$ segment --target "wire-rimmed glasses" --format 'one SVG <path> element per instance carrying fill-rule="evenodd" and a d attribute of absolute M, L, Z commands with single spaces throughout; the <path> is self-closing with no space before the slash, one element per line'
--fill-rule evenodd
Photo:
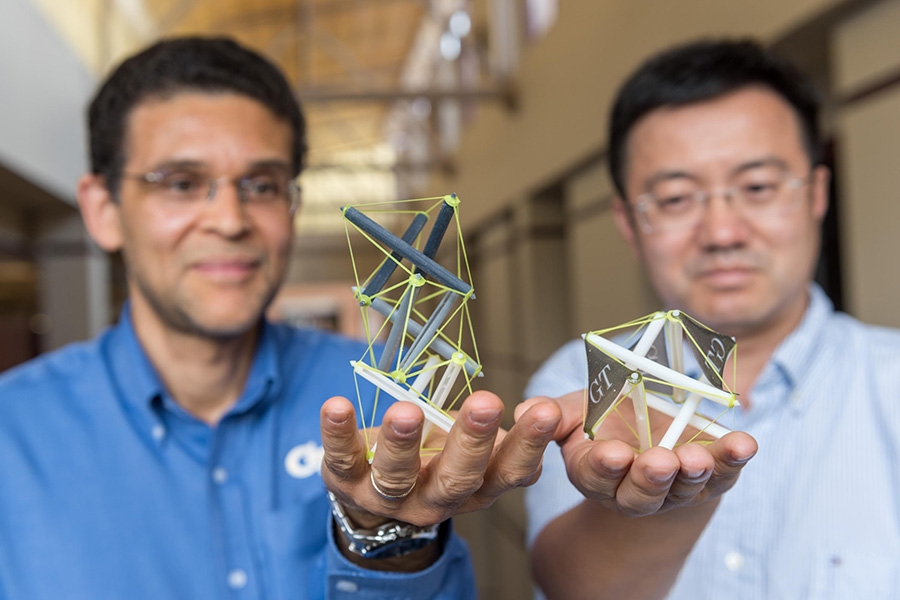
<path fill-rule="evenodd" d="M 122 173 L 123 177 L 134 179 L 147 185 L 154 196 L 174 210 L 192 210 L 212 201 L 219 186 L 231 184 L 235 186 L 238 198 L 243 205 L 250 206 L 276 208 L 285 207 L 292 215 L 300 204 L 300 189 L 295 180 L 279 170 L 258 172 L 234 179 L 227 177 L 214 178 L 201 170 L 179 169 L 161 169 L 143 173 Z"/>
<path fill-rule="evenodd" d="M 797 177 L 779 169 L 768 168 L 753 170 L 739 176 L 736 183 L 719 191 L 703 189 L 694 178 L 682 176 L 664 177 L 655 182 L 648 191 L 638 197 L 632 208 L 641 227 L 646 233 L 692 229 L 702 221 L 708 203 L 716 196 L 721 195 L 739 215 L 752 221 L 761 222 L 795 206 L 800 195 L 794 192 L 809 183 L 810 177 Z"/>

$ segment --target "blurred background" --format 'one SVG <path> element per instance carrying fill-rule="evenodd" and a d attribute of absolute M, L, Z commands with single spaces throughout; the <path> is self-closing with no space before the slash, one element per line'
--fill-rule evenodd
<path fill-rule="evenodd" d="M 88 98 L 110 66 L 156 38 L 180 34 L 229 35 L 265 54 L 285 70 L 306 110 L 311 151 L 301 180 L 305 203 L 296 224 L 297 242 L 288 283 L 272 310 L 274 317 L 360 335 L 359 315 L 349 291 L 353 278 L 339 205 L 459 193 L 463 226 L 478 298 L 471 303 L 485 375 L 481 385 L 500 394 L 509 406 L 507 422 L 529 376 L 555 348 L 584 331 L 615 325 L 653 311 L 658 304 L 614 228 L 608 211 L 612 189 L 604 168 L 606 112 L 618 82 L 648 54 L 677 42 L 701 36 L 755 36 L 798 63 L 814 77 L 825 99 L 824 127 L 834 179 L 832 205 L 825 227 L 825 246 L 818 278 L 839 307 L 871 323 L 900 326 L 900 266 L 895 243 L 900 237 L 900 170 L 896 166 L 900 145 L 900 0 L 300 0 L 1 0 L 0 5 L 0 371 L 70 341 L 87 338 L 114 321 L 124 296 L 124 276 L 119 259 L 105 255 L 89 243 L 74 204 L 75 181 L 85 169 L 84 113 Z M 530 596 L 521 495 L 513 493 L 486 512 L 457 520 L 474 553 L 483 598 L 526 598 Z"/>

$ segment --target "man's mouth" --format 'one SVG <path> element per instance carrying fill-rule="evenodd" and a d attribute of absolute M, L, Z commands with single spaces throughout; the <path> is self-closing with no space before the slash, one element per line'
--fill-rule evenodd
<path fill-rule="evenodd" d="M 248 258 L 208 258 L 193 263 L 192 269 L 199 273 L 212 279 L 227 282 L 236 282 L 245 279 L 254 273 L 259 267 L 261 263 L 259 260 Z"/>
<path fill-rule="evenodd" d="M 758 271 L 754 268 L 748 267 L 728 267 L 716 268 L 715 267 L 702 270 L 696 274 L 698 278 L 713 286 L 722 288 L 735 287 L 743 285 Z"/>

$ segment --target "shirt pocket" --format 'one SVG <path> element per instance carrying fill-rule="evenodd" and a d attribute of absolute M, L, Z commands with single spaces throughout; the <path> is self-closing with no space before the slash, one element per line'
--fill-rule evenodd
<path fill-rule="evenodd" d="M 817 551 L 808 600 L 893 600 L 900 599 L 900 552 L 879 552 L 870 550 L 846 552 Z"/>

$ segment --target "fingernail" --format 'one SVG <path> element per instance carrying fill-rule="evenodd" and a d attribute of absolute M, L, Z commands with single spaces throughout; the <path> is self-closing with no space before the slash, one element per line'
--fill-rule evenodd
<path fill-rule="evenodd" d="M 754 455 L 743 457 L 732 457 L 730 461 L 732 465 L 739 466 L 745 464 L 752 459 Z"/>
<path fill-rule="evenodd" d="M 326 415 L 327 420 L 332 424 L 337 425 L 343 425 L 348 421 L 349 417 L 349 413 L 337 413 L 327 412 Z"/>
<path fill-rule="evenodd" d="M 558 424 L 559 420 L 555 417 L 549 417 L 551 418 L 540 419 L 534 422 L 534 427 L 538 432 L 543 433 L 547 433 L 551 432 L 555 430 Z"/>
<path fill-rule="evenodd" d="M 488 409 L 474 410 L 469 412 L 469 418 L 473 423 L 484 426 L 492 424 L 498 420 L 501 414 L 501 409 L 490 408 Z"/>
<path fill-rule="evenodd" d="M 660 473 L 648 468 L 646 469 L 644 474 L 648 481 L 652 483 L 659 484 L 664 484 L 670 482 L 675 477 L 675 473 Z"/>
<path fill-rule="evenodd" d="M 710 471 L 709 469 L 689 469 L 685 471 L 685 476 L 688 480 L 693 481 L 700 481 L 704 479 L 709 475 Z"/>
<path fill-rule="evenodd" d="M 601 467 L 611 474 L 615 474 L 620 473 L 626 470 L 627 466 L 623 464 L 620 460 L 615 460 L 606 456 L 600 457 L 600 463 Z"/>
<path fill-rule="evenodd" d="M 416 419 L 394 419 L 390 421 L 390 426 L 393 432 L 401 436 L 409 436 L 413 434 L 419 429 L 420 421 Z"/>

